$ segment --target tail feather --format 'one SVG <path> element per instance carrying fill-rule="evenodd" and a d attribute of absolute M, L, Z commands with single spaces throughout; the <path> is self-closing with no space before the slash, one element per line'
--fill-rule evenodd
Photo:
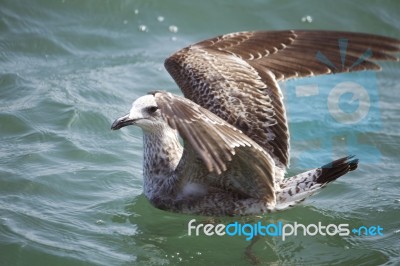
<path fill-rule="evenodd" d="M 348 156 L 334 161 L 321 167 L 321 173 L 319 177 L 317 178 L 316 182 L 321 184 L 325 184 L 333 181 L 350 171 L 352 171 L 356 169 L 358 165 L 359 160 L 355 158 L 353 157 L 355 156 Z"/>
<path fill-rule="evenodd" d="M 310 196 L 327 184 L 335 180 L 345 174 L 356 169 L 358 165 L 358 159 L 354 158 L 354 156 L 348 156 L 334 161 L 321 167 L 299 174 L 287 179 L 283 179 L 279 184 L 279 190 L 276 195 L 277 200 L 276 209 L 283 209 L 294 205 L 302 201 L 309 196 Z"/>

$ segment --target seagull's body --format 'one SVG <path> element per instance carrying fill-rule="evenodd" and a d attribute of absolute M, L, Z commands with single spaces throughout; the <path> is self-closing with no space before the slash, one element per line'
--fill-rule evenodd
<path fill-rule="evenodd" d="M 399 52 L 400 40 L 380 36 L 356 33 L 319 31 L 281 31 L 277 32 L 243 32 L 224 35 L 192 45 L 177 52 L 166 60 L 165 66 L 180 87 L 186 98 L 157 90 L 134 101 L 129 114 L 116 120 L 111 129 L 117 129 L 129 125 L 136 125 L 142 128 L 144 136 L 144 193 L 153 205 L 161 209 L 178 212 L 208 215 L 242 215 L 257 214 L 284 209 L 301 201 L 335 179 L 357 168 L 358 160 L 351 157 L 345 157 L 319 168 L 288 178 L 283 178 L 289 163 L 289 135 L 286 114 L 278 82 L 294 77 L 372 69 L 380 69 L 375 60 L 398 60 L 393 54 Z M 347 63 L 343 64 L 343 55 L 338 53 L 337 43 L 338 39 L 347 39 Z M 326 65 L 315 57 L 318 52 L 328 56 L 332 65 Z M 358 60 L 369 49 L 368 57 Z M 178 132 L 184 142 L 184 147 L 180 144 Z"/>

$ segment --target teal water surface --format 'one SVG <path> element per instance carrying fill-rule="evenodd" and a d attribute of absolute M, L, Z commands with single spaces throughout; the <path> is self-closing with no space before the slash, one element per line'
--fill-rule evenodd
<path fill-rule="evenodd" d="M 245 237 L 188 236 L 187 225 L 192 218 L 206 224 L 210 218 L 164 212 L 151 206 L 142 194 L 142 138 L 140 130 L 132 127 L 111 133 L 110 126 L 114 119 L 127 113 L 133 100 L 151 90 L 162 89 L 179 94 L 179 90 L 163 67 L 164 59 L 173 52 L 192 43 L 221 34 L 243 30 L 322 29 L 357 31 L 400 38 L 400 1 L 167 1 L 145 0 L 140 1 L 50 0 L 33 1 L 1 0 L 0 8 L 0 265 L 222 265 L 248 265 L 251 261 L 244 251 L 249 244 Z M 382 62 L 383 71 L 376 74 L 379 129 L 360 133 L 358 141 L 375 149 L 379 154 L 376 160 L 368 161 L 373 154 L 363 149 L 355 149 L 361 159 L 359 169 L 334 182 L 323 191 L 290 210 L 258 217 L 239 218 L 241 222 L 252 221 L 297 223 L 349 224 L 353 226 L 379 226 L 384 227 L 383 236 L 293 236 L 284 241 L 276 237 L 261 238 L 252 249 L 260 264 L 289 265 L 395 265 L 400 263 L 400 177 L 398 172 L 400 163 L 400 107 L 399 62 Z M 334 136 L 332 148 L 321 149 L 317 141 L 300 141 L 318 135 L 318 139 L 331 138 L 336 129 L 325 125 L 308 113 L 300 102 L 289 102 L 290 128 L 302 134 L 294 135 L 292 146 L 292 162 L 289 175 L 317 166 L 349 151 L 342 135 Z M 302 152 L 311 146 L 318 151 L 318 156 Z M 226 224 L 238 218 L 219 218 L 214 221 Z"/>

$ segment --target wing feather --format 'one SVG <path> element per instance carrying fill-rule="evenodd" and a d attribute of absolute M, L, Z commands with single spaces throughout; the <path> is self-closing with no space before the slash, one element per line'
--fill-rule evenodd
<path fill-rule="evenodd" d="M 181 89 L 185 97 L 202 106 L 237 128 L 257 143 L 271 155 L 278 167 L 285 168 L 289 162 L 289 135 L 286 114 L 282 99 L 282 94 L 277 82 L 291 78 L 324 74 L 364 70 L 371 69 L 379 71 L 380 67 L 375 61 L 380 60 L 398 60 L 396 55 L 400 50 L 400 41 L 392 38 L 368 34 L 347 32 L 291 30 L 292 31 L 270 31 L 242 32 L 227 34 L 203 41 L 183 49 L 166 59 L 165 66 L 168 71 Z M 321 54 L 330 60 L 333 65 L 327 65 L 318 58 L 317 54 Z M 345 61 L 341 61 L 345 53 Z"/>
<path fill-rule="evenodd" d="M 243 196 L 261 198 L 271 203 L 275 203 L 274 183 L 274 162 L 266 151 L 239 130 L 216 115 L 185 98 L 165 92 L 156 92 L 154 96 L 162 116 L 172 128 L 177 129 L 184 141 L 184 154 L 177 171 L 182 183 L 190 181 L 201 182 L 218 187 L 225 190 L 234 191 Z M 200 158 L 203 163 L 196 163 L 196 158 Z"/>

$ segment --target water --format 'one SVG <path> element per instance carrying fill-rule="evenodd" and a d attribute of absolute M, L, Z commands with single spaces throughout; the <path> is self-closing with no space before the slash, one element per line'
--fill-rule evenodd
<path fill-rule="evenodd" d="M 33 1 L 3 0 L 0 4 L 0 155 L 0 265 L 193 265 L 216 264 L 246 265 L 250 262 L 243 253 L 248 243 L 244 237 L 226 237 L 188 236 L 186 223 L 195 217 L 201 223 L 209 218 L 169 213 L 153 208 L 142 195 L 142 133 L 134 127 L 111 133 L 110 126 L 113 120 L 128 111 L 131 101 L 152 89 L 165 89 L 175 93 L 179 91 L 163 67 L 163 61 L 169 54 L 191 43 L 220 34 L 249 29 L 287 29 L 291 28 L 348 30 L 382 34 L 393 37 L 400 36 L 400 4 L 396 1 L 343 1 L 339 2 L 307 1 L 147 1 L 84 1 L 54 0 Z M 288 211 L 261 217 L 252 217 L 240 220 L 284 221 L 290 223 L 348 223 L 353 226 L 378 225 L 384 227 L 384 235 L 375 237 L 337 236 L 296 236 L 283 241 L 272 237 L 259 240 L 252 249 L 262 264 L 389 264 L 399 264 L 400 242 L 400 199 L 399 186 L 400 113 L 398 76 L 400 63 L 383 63 L 384 71 L 377 74 L 381 131 L 361 134 L 360 141 L 376 148 L 382 154 L 377 162 L 360 164 L 359 169 L 336 182 L 303 204 Z M 300 162 L 300 152 L 309 144 L 295 141 L 292 145 L 293 160 L 289 173 L 301 172 L 304 159 L 311 167 L 320 165 L 317 156 L 304 156 Z M 304 114 L 295 116 L 290 121 L 291 128 L 302 128 L 320 123 Z M 334 141 L 339 153 L 347 148 L 339 135 Z M 323 134 L 333 129 L 324 128 L 309 132 Z M 332 153 L 317 154 L 329 162 Z M 218 221 L 226 224 L 234 219 L 223 218 Z"/>

